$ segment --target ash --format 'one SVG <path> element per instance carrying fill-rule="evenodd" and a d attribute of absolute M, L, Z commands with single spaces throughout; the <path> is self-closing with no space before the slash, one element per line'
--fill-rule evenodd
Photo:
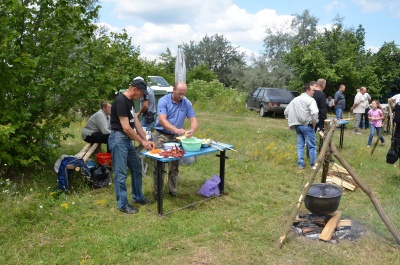
<path fill-rule="evenodd" d="M 298 216 L 292 226 L 292 230 L 299 235 L 313 240 L 319 240 L 319 237 L 325 225 L 331 217 L 330 215 L 322 215 L 310 213 Z M 338 226 L 335 231 L 331 240 L 327 242 L 333 243 L 337 243 L 341 240 L 355 241 L 364 234 L 366 233 L 366 229 L 364 225 L 360 222 L 353 220 L 351 220 L 348 217 L 342 216 L 341 220 L 350 220 L 351 222 L 351 226 Z"/>

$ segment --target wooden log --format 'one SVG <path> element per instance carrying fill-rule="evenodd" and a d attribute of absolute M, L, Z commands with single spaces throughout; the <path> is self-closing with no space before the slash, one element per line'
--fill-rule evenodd
<path fill-rule="evenodd" d="M 83 158 L 84 162 L 86 162 L 96 149 L 98 145 L 98 143 L 94 143 L 86 153 Z"/>
<path fill-rule="evenodd" d="M 400 234 L 399 232 L 390 220 L 386 213 L 383 209 L 380 203 L 373 193 L 371 189 L 363 183 L 363 182 L 358 176 L 354 170 L 351 167 L 340 155 L 334 143 L 330 141 L 331 149 L 331 150 L 333 154 L 339 161 L 348 171 L 354 180 L 357 184 L 366 194 L 369 198 L 373 204 L 378 214 L 382 220 L 394 237 L 398 245 L 399 243 L 400 245 Z"/>
<path fill-rule="evenodd" d="M 345 188 L 349 190 L 354 191 L 356 187 L 352 184 L 351 183 L 344 180 L 338 177 L 334 176 L 331 176 L 327 179 L 329 179 L 329 181 L 337 185 Z"/>
<path fill-rule="evenodd" d="M 295 220 L 294 219 L 294 223 L 305 222 L 307 222 L 322 226 L 325 226 L 326 221 L 324 217 L 307 218 L 301 218 L 297 216 Z"/>
<path fill-rule="evenodd" d="M 331 218 L 326 225 L 322 231 L 319 237 L 320 240 L 326 241 L 330 241 L 342 216 L 342 212 L 341 211 L 338 211 L 334 212 Z"/>
<path fill-rule="evenodd" d="M 311 232 L 319 231 L 323 230 L 323 227 L 303 227 L 302 229 L 302 233 L 303 235 Z"/>
<path fill-rule="evenodd" d="M 343 167 L 336 163 L 335 162 L 332 166 L 331 170 L 333 170 L 339 172 L 348 174 L 348 171 Z"/>
<path fill-rule="evenodd" d="M 351 227 L 351 220 L 345 219 L 341 219 L 343 220 L 340 220 L 337 226 L 338 227 Z"/>
<path fill-rule="evenodd" d="M 358 186 L 354 180 L 351 176 L 350 174 L 347 174 L 335 172 L 330 171 L 328 175 L 329 176 L 335 176 L 344 180 L 350 183 L 356 187 L 358 187 Z"/>
<path fill-rule="evenodd" d="M 334 125 L 330 127 L 325 139 L 320 153 L 317 158 L 315 165 L 307 181 L 304 186 L 299 198 L 296 202 L 293 208 L 283 229 L 284 229 L 283 234 L 279 238 L 277 242 L 277 247 L 281 248 L 286 238 L 288 233 L 291 231 L 293 222 L 295 219 L 298 213 L 306 195 L 311 185 L 314 181 L 316 175 L 322 166 L 324 158 L 325 158 L 325 154 L 331 141 L 334 131 L 338 122 L 334 121 Z"/>
<path fill-rule="evenodd" d="M 79 153 L 74 156 L 77 157 L 82 158 L 86 153 L 89 148 L 90 148 L 91 144 L 92 143 L 87 143 L 81 150 Z"/>
<path fill-rule="evenodd" d="M 86 162 L 96 149 L 99 145 L 98 143 L 90 144 L 92 143 L 87 143 L 75 157 L 79 158 L 83 158 L 84 162 Z M 76 171 L 80 171 L 80 167 L 76 167 L 73 165 L 66 165 L 67 169 L 73 169 Z"/>

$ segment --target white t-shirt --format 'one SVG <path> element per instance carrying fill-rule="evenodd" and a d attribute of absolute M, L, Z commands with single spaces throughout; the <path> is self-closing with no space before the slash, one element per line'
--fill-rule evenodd
<path fill-rule="evenodd" d="M 394 96 L 391 98 L 395 101 L 396 105 L 398 103 L 400 103 L 400 94 L 398 94 Z"/>

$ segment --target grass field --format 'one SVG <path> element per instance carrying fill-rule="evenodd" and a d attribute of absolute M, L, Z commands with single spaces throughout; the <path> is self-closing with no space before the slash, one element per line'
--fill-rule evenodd
<path fill-rule="evenodd" d="M 291 233 L 281 250 L 275 246 L 291 210 L 301 192 L 301 188 L 311 171 L 309 167 L 299 173 L 296 163 L 296 135 L 288 129 L 286 121 L 281 117 L 260 118 L 255 112 L 237 113 L 213 113 L 198 111 L 199 129 L 195 136 L 233 144 L 239 152 L 227 151 L 225 196 L 202 202 L 191 208 L 178 211 L 163 219 L 142 207 L 137 215 L 122 214 L 117 210 L 113 186 L 100 190 L 90 190 L 79 176 L 74 179 L 74 192 L 57 196 L 50 192 L 56 185 L 56 173 L 50 168 L 32 178 L 21 176 L 18 182 L 1 178 L 0 193 L 1 221 L 0 234 L 0 264 L 209 264 L 400 264 L 400 248 L 378 215 L 368 197 L 359 189 L 353 192 L 345 191 L 339 207 L 344 216 L 359 224 L 365 229 L 365 233 L 355 241 L 342 240 L 335 244 L 310 240 Z M 385 163 L 385 156 L 390 144 L 390 135 L 384 135 L 387 142 L 386 146 L 378 145 L 372 158 L 366 145 L 369 131 L 362 129 L 363 135 L 352 134 L 351 125 L 345 130 L 344 147 L 340 152 L 366 184 L 372 189 L 395 226 L 400 230 L 400 172 L 398 166 Z M 195 194 L 207 178 L 219 173 L 219 159 L 214 155 L 196 157 L 196 163 L 189 166 L 181 166 L 178 198 L 164 197 L 164 207 L 165 213 L 203 198 Z M 58 154 L 76 154 L 84 144 L 80 137 L 80 132 L 84 124 L 83 120 L 74 124 L 68 130 L 77 137 L 65 140 Z M 153 181 L 149 171 L 144 178 L 144 194 L 151 199 Z M 338 145 L 340 131 L 335 131 L 334 142 Z M 157 206 L 146 206 L 155 211 Z M 321 181 L 319 173 L 315 182 Z M 302 211 L 307 212 L 303 205 Z"/>

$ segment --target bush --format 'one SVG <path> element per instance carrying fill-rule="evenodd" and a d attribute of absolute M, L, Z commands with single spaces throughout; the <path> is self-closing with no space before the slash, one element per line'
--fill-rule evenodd
<path fill-rule="evenodd" d="M 217 80 L 214 80 L 210 82 L 199 80 L 193 80 L 188 87 L 188 90 L 186 94 L 187 98 L 195 105 L 195 109 L 205 110 L 228 111 L 240 112 L 245 111 L 245 93 L 238 92 L 236 89 L 230 88 L 226 88 L 222 83 Z"/>

